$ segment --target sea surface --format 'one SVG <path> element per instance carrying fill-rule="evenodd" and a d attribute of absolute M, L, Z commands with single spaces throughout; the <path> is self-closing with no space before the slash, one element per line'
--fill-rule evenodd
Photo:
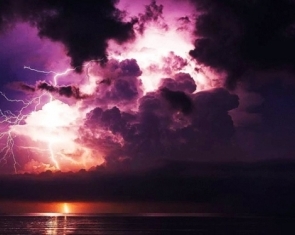
<path fill-rule="evenodd" d="M 128 214 L 88 215 L 73 215 L 51 214 L 27 214 L 23 215 L 4 215 L 0 216 L 0 235 L 19 234 L 23 235 L 28 234 L 66 235 L 67 234 L 89 234 L 112 235 L 143 235 L 147 234 L 152 235 L 176 235 L 180 234 L 199 235 L 211 235 L 215 234 L 238 235 L 284 234 L 294 234 L 295 219 L 289 218 L 277 218 L 245 217 L 221 216 L 185 214 L 140 214 L 132 215 Z"/>

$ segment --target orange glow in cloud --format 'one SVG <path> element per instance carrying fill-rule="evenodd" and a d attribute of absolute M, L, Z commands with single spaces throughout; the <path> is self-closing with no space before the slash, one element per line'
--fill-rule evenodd
<path fill-rule="evenodd" d="M 33 147 L 38 152 L 47 151 L 47 156 L 50 156 L 48 160 L 44 160 L 43 164 L 49 163 L 53 166 L 46 168 L 52 170 L 73 171 L 77 171 L 81 169 L 88 169 L 93 166 L 102 164 L 104 160 L 98 152 L 88 148 L 77 142 L 79 127 L 82 123 L 82 118 L 87 114 L 79 109 L 79 104 L 75 104 L 75 106 L 71 106 L 58 100 L 52 100 L 44 105 L 40 110 L 31 112 L 25 120 L 25 124 L 21 125 L 14 125 L 10 127 L 12 132 L 18 135 L 29 137 L 34 143 L 44 147 Z M 41 162 L 29 161 L 25 167 L 26 172 L 30 172 L 39 173 L 38 166 L 42 165 Z M 36 166 L 32 163 L 35 162 Z M 30 147 L 24 147 L 28 149 Z"/>

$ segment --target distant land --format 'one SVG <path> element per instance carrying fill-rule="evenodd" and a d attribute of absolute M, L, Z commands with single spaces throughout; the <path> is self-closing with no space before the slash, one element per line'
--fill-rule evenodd
<path fill-rule="evenodd" d="M 133 213 L 147 212 L 188 213 L 217 213 L 268 216 L 295 216 L 295 161 L 286 161 L 274 160 L 252 163 L 224 163 L 220 164 L 170 161 L 155 168 L 143 171 L 131 171 L 127 172 L 112 171 L 99 167 L 92 171 L 81 171 L 77 173 L 46 172 L 36 175 L 31 174 L 13 175 L 2 175 L 0 182 L 0 201 L 46 202 L 63 201 L 72 202 L 96 202 L 111 203 L 133 207 L 122 211 Z M 116 212 L 115 208 L 110 212 Z"/>

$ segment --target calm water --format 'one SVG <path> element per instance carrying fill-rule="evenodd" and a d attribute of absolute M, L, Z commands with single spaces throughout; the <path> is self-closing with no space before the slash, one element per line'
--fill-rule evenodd
<path fill-rule="evenodd" d="M 164 215 L 101 215 L 82 216 L 44 215 L 42 216 L 38 215 L 22 216 L 0 216 L 0 235 L 17 234 L 46 234 L 50 235 L 81 234 L 121 235 L 143 235 L 147 234 L 168 235 L 188 234 L 201 235 L 222 234 L 233 235 L 237 234 L 242 235 L 251 234 L 249 235 L 264 234 L 294 234 L 295 219 L 254 218 L 244 217 L 237 218 L 225 217 L 215 217 Z"/>

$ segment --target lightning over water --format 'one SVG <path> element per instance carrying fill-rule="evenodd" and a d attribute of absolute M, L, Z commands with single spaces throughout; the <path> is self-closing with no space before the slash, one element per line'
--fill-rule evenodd
<path fill-rule="evenodd" d="M 36 51 L 28 50 L 31 60 L 24 62 L 21 68 L 25 70 L 26 79 L 19 78 L 9 83 L 8 87 L 17 93 L 18 100 L 2 92 L 1 96 L 9 106 L 18 106 L 16 110 L 1 110 L 1 162 L 3 166 L 12 164 L 14 173 L 40 173 L 46 171 L 74 171 L 94 169 L 102 164 L 115 167 L 132 162 L 137 166 L 146 166 L 159 159 L 177 159 L 182 155 L 189 160 L 201 155 L 212 156 L 222 148 L 218 143 L 221 138 L 228 144 L 231 140 L 233 129 L 228 111 L 237 107 L 238 103 L 236 95 L 232 94 L 222 87 L 225 74 L 217 75 L 217 71 L 199 62 L 190 55 L 197 37 L 194 30 L 197 16 L 192 4 L 188 2 L 181 3 L 176 10 L 174 5 L 164 5 L 154 1 L 132 6 L 127 1 L 122 1 L 117 4 L 118 10 L 112 22 L 130 33 L 119 35 L 101 35 L 93 31 L 94 43 L 79 45 L 86 50 L 80 52 L 80 47 L 72 48 L 72 44 L 65 37 L 59 40 L 56 34 L 53 41 L 49 41 L 52 32 L 42 31 L 46 37 L 38 38 L 38 30 L 42 28 L 42 22 L 36 22 L 37 27 L 23 23 L 8 31 L 7 37 L 22 29 L 24 34 L 35 35 L 31 40 Z M 205 105 L 212 100 L 217 99 L 221 108 L 216 115 L 213 109 L 214 104 Z M 213 117 L 222 116 L 217 126 L 214 119 L 207 121 L 207 113 Z M 207 124 L 214 130 L 210 133 L 204 128 Z M 207 147 L 212 141 L 214 147 L 209 152 Z M 102 49 L 97 43 L 100 39 L 104 41 Z M 20 67 L 16 59 L 16 70 Z M 196 144 L 190 139 L 198 139 Z"/>

